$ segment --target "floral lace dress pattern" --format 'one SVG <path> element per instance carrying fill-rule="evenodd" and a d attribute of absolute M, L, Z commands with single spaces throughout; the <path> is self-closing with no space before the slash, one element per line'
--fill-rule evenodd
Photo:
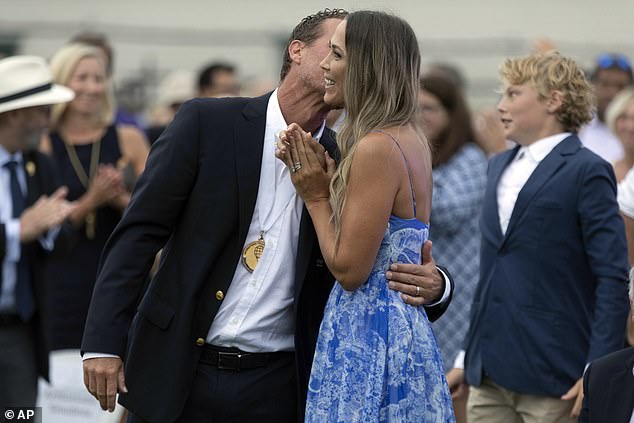
<path fill-rule="evenodd" d="M 391 216 L 374 265 L 368 280 L 354 292 L 345 291 L 337 282 L 330 295 L 321 326 L 309 386 L 306 414 L 306 422 L 454 422 L 451 399 L 444 375 L 444 366 L 435 338 L 423 307 L 413 307 L 404 303 L 398 292 L 389 289 L 385 273 L 391 263 L 419 263 L 421 247 L 428 235 L 428 226 L 415 219 L 407 219 Z"/>

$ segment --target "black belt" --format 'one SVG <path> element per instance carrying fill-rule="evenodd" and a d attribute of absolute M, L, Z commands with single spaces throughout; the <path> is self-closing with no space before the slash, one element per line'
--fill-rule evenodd
<path fill-rule="evenodd" d="M 6 328 L 16 326 L 22 324 L 23 322 L 19 315 L 11 313 L 0 313 L 0 328 Z"/>
<path fill-rule="evenodd" d="M 292 352 L 253 353 L 244 352 L 234 348 L 228 348 L 218 347 L 207 344 L 205 345 L 199 362 L 210 365 L 222 370 L 226 370 L 239 371 L 245 369 L 250 369 L 254 368 L 265 367 L 272 362 L 283 357 L 293 355 Z"/>

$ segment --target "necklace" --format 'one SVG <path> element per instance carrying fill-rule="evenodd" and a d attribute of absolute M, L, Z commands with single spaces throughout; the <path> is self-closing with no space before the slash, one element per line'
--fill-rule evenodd
<path fill-rule="evenodd" d="M 260 235 L 258 239 L 247 244 L 242 251 L 241 262 L 249 273 L 253 273 L 264 251 L 266 245 L 264 237 L 280 218 L 283 218 L 286 209 L 296 194 L 286 167 L 274 158 L 276 143 L 265 139 L 261 169 L 260 184 L 258 190 L 257 205 L 257 217 Z M 271 131 L 270 138 L 275 142 L 276 132 Z"/>
<path fill-rule="evenodd" d="M 91 152 L 91 157 L 89 169 L 89 174 L 86 173 L 78 157 L 74 145 L 63 142 L 65 147 L 72 167 L 81 184 L 87 190 L 92 182 L 97 170 L 99 162 L 101 139 L 100 137 L 96 142 L 92 143 Z M 85 230 L 86 238 L 91 240 L 95 238 L 96 222 L 96 212 L 94 209 L 85 216 Z"/>

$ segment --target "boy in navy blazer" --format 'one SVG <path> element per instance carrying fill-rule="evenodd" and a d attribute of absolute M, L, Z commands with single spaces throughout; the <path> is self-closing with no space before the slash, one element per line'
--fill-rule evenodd
<path fill-rule="evenodd" d="M 500 70 L 504 96 L 497 107 L 507 136 L 519 145 L 491 159 L 481 221 L 482 238 L 480 279 L 472 307 L 464 367 L 464 378 L 472 387 L 468 403 L 468 422 L 568 422 L 578 415 L 582 397 L 582 374 L 587 363 L 622 347 L 627 313 L 627 252 L 623 223 L 617 206 L 615 177 L 610 164 L 583 147 L 576 133 L 591 118 L 592 90 L 579 65 L 555 52 L 507 60 Z"/>

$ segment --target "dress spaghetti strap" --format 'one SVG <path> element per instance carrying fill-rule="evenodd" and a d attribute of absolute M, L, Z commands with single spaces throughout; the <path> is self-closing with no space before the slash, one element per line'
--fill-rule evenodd
<path fill-rule="evenodd" d="M 412 199 L 413 200 L 414 218 L 416 218 L 417 214 L 416 202 L 414 190 L 412 177 L 408 161 L 400 145 L 397 140 L 393 135 L 388 132 L 381 130 L 375 130 L 371 132 L 376 132 L 383 133 L 389 135 L 394 142 L 397 146 L 404 158 L 409 179 Z"/>

